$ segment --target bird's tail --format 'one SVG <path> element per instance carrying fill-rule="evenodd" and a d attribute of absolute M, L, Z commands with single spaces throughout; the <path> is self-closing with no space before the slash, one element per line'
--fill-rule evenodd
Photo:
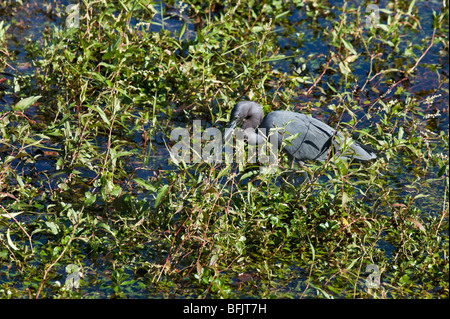
<path fill-rule="evenodd" d="M 361 144 L 357 142 L 354 142 L 350 147 L 353 156 L 348 156 L 357 160 L 366 161 L 368 161 L 377 158 L 377 155 L 378 151 L 367 145 Z"/>

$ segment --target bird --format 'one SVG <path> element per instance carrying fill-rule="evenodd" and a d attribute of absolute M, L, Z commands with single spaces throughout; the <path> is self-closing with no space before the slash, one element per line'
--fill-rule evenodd
<path fill-rule="evenodd" d="M 344 148 L 345 139 L 343 135 L 325 123 L 311 116 L 296 112 L 279 110 L 271 112 L 264 117 L 264 113 L 262 108 L 258 103 L 251 101 L 243 101 L 236 103 L 231 112 L 229 123 L 224 138 L 226 142 L 236 127 L 240 127 L 244 132 L 245 137 L 250 145 L 261 145 L 269 139 L 266 133 L 270 133 L 270 129 L 277 129 L 278 138 L 275 140 L 291 161 L 297 161 L 298 164 L 303 165 L 305 161 L 325 161 L 338 158 L 361 161 L 369 161 L 377 158 L 376 151 L 370 147 L 361 143 L 354 141 L 348 146 Z"/>

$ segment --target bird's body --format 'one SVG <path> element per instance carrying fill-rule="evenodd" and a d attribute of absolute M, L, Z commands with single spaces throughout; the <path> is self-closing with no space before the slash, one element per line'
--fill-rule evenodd
<path fill-rule="evenodd" d="M 236 104 L 231 113 L 229 128 L 235 128 L 240 121 L 242 124 L 241 128 L 245 131 L 249 144 L 254 145 L 267 141 L 267 137 L 271 129 L 277 129 L 278 139 L 278 147 L 282 146 L 283 151 L 293 160 L 300 162 L 311 160 L 325 161 L 330 158 L 337 158 L 354 159 L 362 161 L 372 160 L 376 158 L 375 152 L 371 148 L 357 142 L 353 142 L 347 147 L 342 147 L 345 143 L 345 139 L 342 134 L 337 131 L 326 124 L 310 116 L 295 112 L 285 111 L 275 111 L 268 114 L 263 118 L 263 110 L 259 104 L 251 101 L 244 101 Z M 298 135 L 287 142 L 282 142 L 293 135 Z"/>

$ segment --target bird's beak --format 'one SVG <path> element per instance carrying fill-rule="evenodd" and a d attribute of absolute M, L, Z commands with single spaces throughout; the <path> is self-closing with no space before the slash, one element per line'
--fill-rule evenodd
<path fill-rule="evenodd" d="M 225 130 L 224 141 L 227 141 L 230 135 L 233 133 L 234 129 L 242 123 L 242 119 L 238 118 L 234 118 L 236 119 L 231 120 L 229 124 Z"/>

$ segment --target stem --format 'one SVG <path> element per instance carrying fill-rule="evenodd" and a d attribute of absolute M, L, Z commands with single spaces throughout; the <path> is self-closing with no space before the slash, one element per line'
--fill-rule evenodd
<path fill-rule="evenodd" d="M 70 245 L 74 237 L 75 232 L 77 228 L 78 224 L 75 224 L 73 228 L 73 230 L 68 242 L 64 248 L 62 252 L 57 258 L 46 270 L 40 286 L 36 294 L 35 300 L 36 299 L 38 299 L 41 291 L 43 287 L 48 275 L 50 271 L 58 261 L 62 258 L 65 253 L 67 249 Z"/>

